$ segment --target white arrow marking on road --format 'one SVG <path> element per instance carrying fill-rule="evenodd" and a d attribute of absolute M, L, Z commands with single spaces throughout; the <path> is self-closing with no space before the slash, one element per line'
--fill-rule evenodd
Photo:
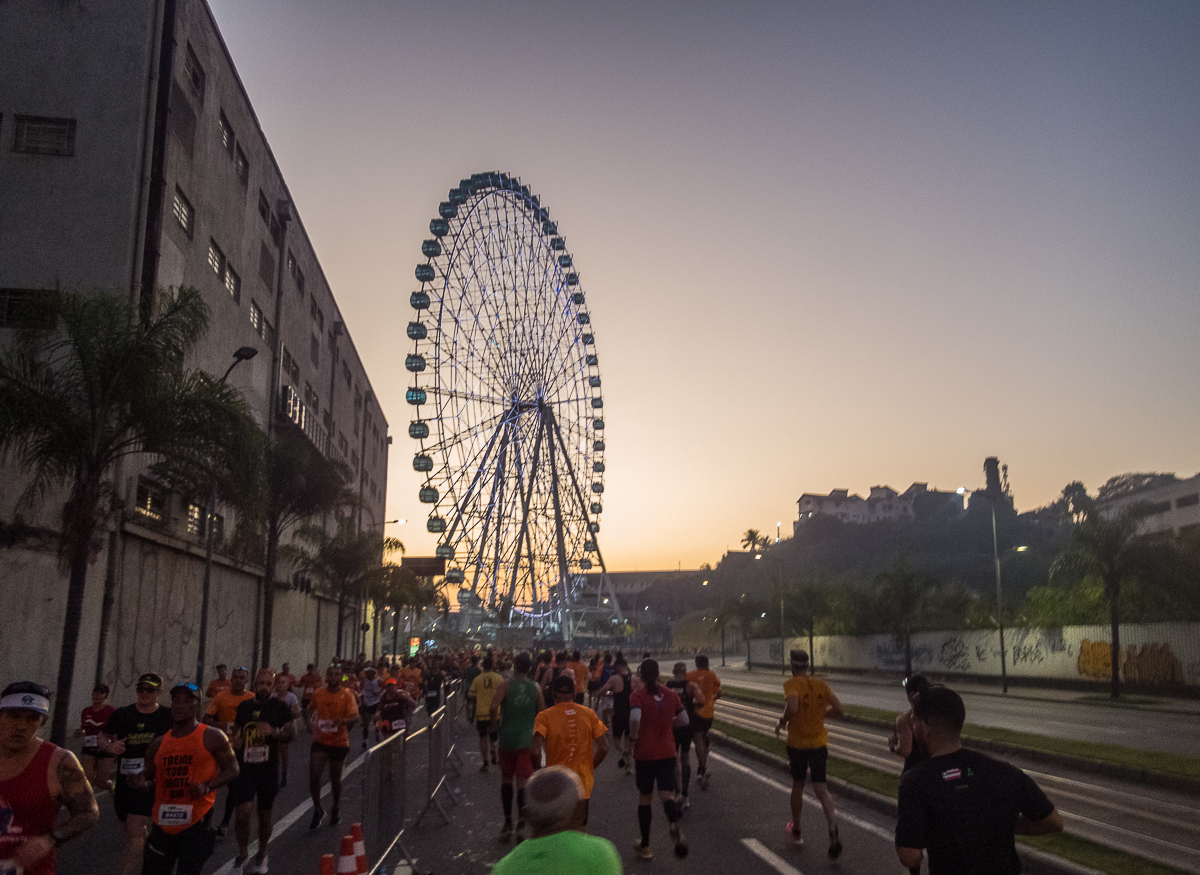
<path fill-rule="evenodd" d="M 752 769 L 734 761 L 722 755 L 710 752 L 709 757 L 723 763 L 736 770 L 748 775 L 773 788 L 782 792 L 790 793 L 790 786 L 776 780 L 763 776 Z M 892 831 L 851 814 L 843 811 L 837 814 L 839 820 L 853 825 L 876 836 L 884 839 L 890 842 L 894 841 L 894 835 Z M 813 804 L 820 804 L 806 787 L 805 798 Z"/>
<path fill-rule="evenodd" d="M 776 854 L 765 847 L 759 840 L 752 838 L 745 838 L 741 841 L 746 847 L 782 875 L 805 875 L 801 871 L 792 866 Z"/>

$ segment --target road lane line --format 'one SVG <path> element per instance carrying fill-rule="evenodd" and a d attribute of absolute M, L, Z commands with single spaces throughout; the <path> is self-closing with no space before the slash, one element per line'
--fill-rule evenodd
<path fill-rule="evenodd" d="M 790 793 L 790 785 L 764 776 L 752 769 L 734 761 L 720 754 L 710 752 L 709 757 L 727 765 L 736 770 L 748 775 L 765 784 L 781 792 Z M 851 824 L 889 842 L 894 842 L 894 835 L 892 831 L 842 810 L 836 815 L 839 821 Z M 806 786 L 805 797 L 808 802 L 819 805 L 819 801 L 812 794 L 810 787 Z"/>
<path fill-rule="evenodd" d="M 782 875 L 805 875 L 801 871 L 792 866 L 776 854 L 765 847 L 759 840 L 752 838 L 743 838 L 742 842 L 747 848 Z"/>
<path fill-rule="evenodd" d="M 312 810 L 312 802 L 310 796 L 295 807 L 282 818 L 275 822 L 269 842 L 273 842 L 283 834 L 294 824 L 308 812 Z M 216 870 L 212 875 L 232 875 L 235 871 L 236 851 L 234 856 Z M 343 769 L 343 781 L 361 765 L 365 758 L 365 753 L 360 755 Z M 258 842 L 255 838 L 248 846 L 248 854 L 252 857 L 257 854 Z M 321 794 L 322 798 L 331 793 L 332 788 L 331 784 L 327 783 L 322 787 Z M 257 819 L 251 818 L 251 834 L 257 834 Z"/>

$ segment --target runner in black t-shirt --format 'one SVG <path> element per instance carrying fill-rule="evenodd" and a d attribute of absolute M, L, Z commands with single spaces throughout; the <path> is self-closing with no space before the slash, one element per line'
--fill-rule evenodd
<path fill-rule="evenodd" d="M 903 773 L 900 784 L 895 844 L 900 862 L 911 869 L 920 866 L 923 848 L 928 850 L 930 875 L 1015 875 L 1021 871 L 1013 834 L 1042 835 L 1063 831 L 1062 819 L 1035 781 L 1012 765 L 962 747 L 961 731 L 966 711 L 959 695 L 940 684 L 924 690 L 914 703 L 914 724 L 917 737 L 924 741 L 932 758 Z"/>
<path fill-rule="evenodd" d="M 258 800 L 258 849 L 255 862 L 249 871 L 253 873 L 267 872 L 267 849 L 273 827 L 273 803 L 279 789 L 279 745 L 294 738 L 294 723 L 291 709 L 285 702 L 272 696 L 275 674 L 271 668 L 259 670 L 255 684 L 255 697 L 238 704 L 232 739 L 240 771 L 230 786 L 229 798 L 236 811 L 235 830 L 239 849 L 234 869 L 240 869 L 248 857 L 251 806 L 256 796 Z"/>
<path fill-rule="evenodd" d="M 666 686 L 676 692 L 685 708 L 689 722 L 687 726 L 673 728 L 677 759 L 676 772 L 680 793 L 676 795 L 681 812 L 691 808 L 688 796 L 691 775 L 690 754 L 694 733 L 695 708 L 704 703 L 704 694 L 696 683 L 688 679 L 686 664 L 678 661 L 673 667 L 673 677 L 667 681 Z"/>
<path fill-rule="evenodd" d="M 173 723 L 170 709 L 157 702 L 163 680 L 157 673 L 149 672 L 140 676 L 136 685 L 137 702 L 116 709 L 104 727 L 99 740 L 100 747 L 116 758 L 116 776 L 113 794 L 114 809 L 125 833 L 120 871 L 125 875 L 134 875 L 141 872 L 144 843 L 149 830 L 154 796 L 153 787 L 148 792 L 134 790 L 129 783 L 129 778 L 144 771 L 146 750 L 154 739 L 171 730 Z"/>

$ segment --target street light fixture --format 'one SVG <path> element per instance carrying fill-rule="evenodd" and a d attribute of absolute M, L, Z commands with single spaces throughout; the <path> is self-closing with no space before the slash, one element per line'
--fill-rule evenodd
<path fill-rule="evenodd" d="M 196 685 L 202 687 L 206 655 L 208 616 L 211 586 L 211 575 L 214 549 L 215 509 L 217 498 L 217 485 L 215 477 L 210 477 L 208 504 L 206 511 L 206 530 L 205 561 L 202 585 L 202 598 L 197 650 Z M 254 347 L 244 346 L 237 349 L 233 354 L 234 361 L 230 364 L 219 382 L 223 387 L 233 369 L 242 362 L 254 358 L 259 351 Z"/>

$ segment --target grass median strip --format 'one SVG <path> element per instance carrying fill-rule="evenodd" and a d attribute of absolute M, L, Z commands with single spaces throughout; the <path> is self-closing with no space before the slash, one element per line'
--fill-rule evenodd
<path fill-rule="evenodd" d="M 1018 841 L 1045 852 L 1112 875 L 1186 875 L 1184 871 L 1150 861 L 1073 835 L 1060 834 L 1041 837 L 1018 837 Z M 899 777 L 831 756 L 828 761 L 828 773 L 855 785 L 894 799 L 898 796 Z M 766 752 L 785 758 L 786 753 L 783 741 L 766 734 L 734 725 L 718 719 L 713 722 L 713 728 L 730 737 Z"/>
<path fill-rule="evenodd" d="M 968 724 L 963 729 L 963 739 L 997 743 L 1016 748 L 1119 766 L 1156 773 L 1182 776 L 1200 780 L 1200 758 L 1152 751 L 1143 751 L 1115 745 L 1057 738 L 1030 733 Z M 732 697 L 760 704 L 782 708 L 783 695 L 763 691 L 726 685 L 722 689 Z M 879 721 L 890 726 L 897 712 L 860 706 L 846 706 L 846 713 L 857 718 Z"/>

